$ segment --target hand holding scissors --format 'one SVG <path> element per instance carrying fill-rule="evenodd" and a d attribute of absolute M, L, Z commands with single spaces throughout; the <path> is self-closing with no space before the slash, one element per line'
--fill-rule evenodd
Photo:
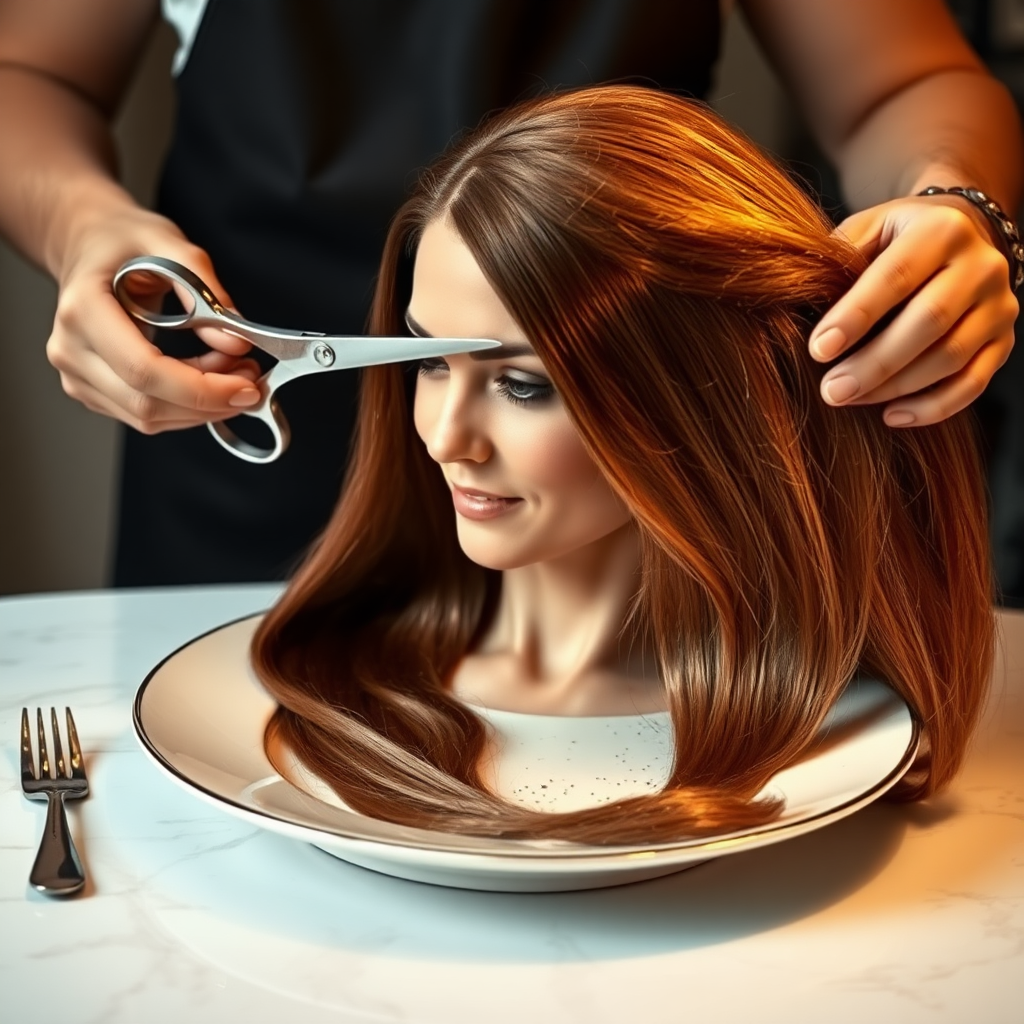
<path fill-rule="evenodd" d="M 499 342 L 486 339 L 340 336 L 273 328 L 254 323 L 225 308 L 198 275 L 174 261 L 154 255 L 132 259 L 121 266 L 113 280 L 114 292 L 122 306 L 136 321 L 150 326 L 178 330 L 211 326 L 243 339 L 279 361 L 255 383 L 261 394 L 259 403 L 237 414 L 256 418 L 270 430 L 274 446 L 264 449 L 239 437 L 225 421 L 206 424 L 217 441 L 230 452 L 247 461 L 257 463 L 274 462 L 286 449 L 290 439 L 290 429 L 274 393 L 289 380 L 312 373 L 445 356 L 496 347 Z M 134 273 L 144 273 L 161 278 L 172 285 L 185 309 L 182 313 L 164 314 L 155 312 L 137 303 L 128 289 L 128 278 Z"/>

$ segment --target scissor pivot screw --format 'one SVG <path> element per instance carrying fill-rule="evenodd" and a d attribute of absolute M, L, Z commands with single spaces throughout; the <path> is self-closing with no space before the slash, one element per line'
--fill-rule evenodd
<path fill-rule="evenodd" d="M 319 365 L 326 367 L 331 366 L 335 360 L 335 352 L 327 345 L 322 343 L 315 346 L 313 353 L 314 358 Z"/>

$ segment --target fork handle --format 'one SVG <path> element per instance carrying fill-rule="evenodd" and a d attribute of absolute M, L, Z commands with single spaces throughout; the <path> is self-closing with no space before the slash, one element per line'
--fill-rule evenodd
<path fill-rule="evenodd" d="M 47 792 L 48 806 L 45 828 L 37 855 L 29 877 L 31 885 L 39 891 L 51 895 L 69 895 L 81 889 L 85 882 L 85 875 L 69 829 L 62 794 Z"/>

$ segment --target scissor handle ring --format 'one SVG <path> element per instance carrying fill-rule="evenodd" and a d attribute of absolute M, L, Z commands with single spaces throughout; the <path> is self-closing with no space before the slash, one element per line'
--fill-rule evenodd
<path fill-rule="evenodd" d="M 254 411 L 245 411 L 238 414 L 259 419 L 268 427 L 275 441 L 272 448 L 262 448 L 239 437 L 229 425 L 230 421 L 209 422 L 207 427 L 217 442 L 230 452 L 240 458 L 251 463 L 264 464 L 277 460 L 288 447 L 290 440 L 290 429 L 275 397 L 271 396 L 262 407 Z"/>
<path fill-rule="evenodd" d="M 214 294 L 198 275 L 175 261 L 160 256 L 144 256 L 129 260 L 120 267 L 113 279 L 113 291 L 119 302 L 134 319 L 151 326 L 173 328 L 182 327 L 198 319 L 223 315 L 226 311 Z M 187 292 L 193 302 L 193 308 L 184 310 L 181 314 L 164 314 L 152 311 L 136 302 L 129 292 L 127 286 L 127 278 L 134 272 L 147 272 L 167 281 L 170 285 L 178 284 Z"/>

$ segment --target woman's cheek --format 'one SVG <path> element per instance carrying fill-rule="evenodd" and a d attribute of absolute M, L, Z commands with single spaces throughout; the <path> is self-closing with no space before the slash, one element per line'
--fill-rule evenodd
<path fill-rule="evenodd" d="M 515 464 L 521 469 L 523 477 L 528 477 L 539 487 L 552 490 L 573 489 L 590 484 L 600 473 L 572 425 L 561 411 L 554 422 L 542 414 L 536 414 L 533 422 L 521 423 L 515 450 Z"/>

